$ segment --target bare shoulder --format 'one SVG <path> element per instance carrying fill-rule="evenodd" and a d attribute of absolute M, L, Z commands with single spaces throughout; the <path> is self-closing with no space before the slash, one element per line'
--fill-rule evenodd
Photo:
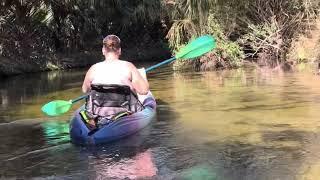
<path fill-rule="evenodd" d="M 97 67 L 102 66 L 100 65 L 104 62 L 99 62 L 94 64 L 89 68 L 92 70 L 96 69 Z"/>
<path fill-rule="evenodd" d="M 92 70 L 96 68 L 97 64 L 94 64 L 90 66 L 89 70 Z"/>
<path fill-rule="evenodd" d="M 97 66 L 97 62 L 96 64 L 91 65 L 89 69 L 89 70 L 95 68 Z"/>
<path fill-rule="evenodd" d="M 134 64 L 128 61 L 122 60 L 120 60 L 121 63 L 126 66 L 130 68 L 135 68 Z"/>
<path fill-rule="evenodd" d="M 97 64 L 93 64 L 88 70 L 87 73 L 92 74 L 96 69 L 99 65 L 99 63 L 95 63 Z"/>
<path fill-rule="evenodd" d="M 104 62 L 99 62 L 94 64 L 90 67 L 96 68 L 94 67 L 96 67 L 103 63 Z"/>

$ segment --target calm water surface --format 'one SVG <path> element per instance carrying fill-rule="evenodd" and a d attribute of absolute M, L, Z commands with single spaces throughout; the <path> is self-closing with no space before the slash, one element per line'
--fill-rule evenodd
<path fill-rule="evenodd" d="M 158 102 L 157 119 L 141 132 L 130 137 L 116 142 L 95 147 L 86 147 L 76 146 L 70 143 L 68 124 L 72 111 L 60 117 L 48 118 L 40 112 L 41 106 L 50 100 L 61 99 L 68 100 L 81 95 L 80 88 L 85 72 L 82 70 L 34 74 L 1 80 L 0 93 L 0 178 L 71 179 L 196 179 L 229 180 L 272 180 L 276 179 L 287 180 L 316 180 L 320 178 L 320 110 L 320 78 L 310 73 L 298 73 L 278 74 L 249 69 L 215 72 L 173 72 L 169 69 L 161 68 L 148 75 L 152 91 Z M 73 109 L 82 105 L 78 102 Z"/>

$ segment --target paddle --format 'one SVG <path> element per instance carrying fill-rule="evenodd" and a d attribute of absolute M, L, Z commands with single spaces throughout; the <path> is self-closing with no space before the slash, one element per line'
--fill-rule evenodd
<path fill-rule="evenodd" d="M 177 59 L 190 59 L 198 57 L 210 51 L 216 47 L 216 43 L 214 38 L 212 36 L 208 35 L 204 35 L 190 42 L 177 53 L 176 56 L 164 61 L 150 67 L 146 69 L 146 73 L 156 68 L 174 61 Z M 43 112 L 49 116 L 58 116 L 68 112 L 73 104 L 81 100 L 86 98 L 89 94 L 85 94 L 75 99 L 69 101 L 59 100 L 52 101 L 44 105 L 41 109 Z"/>

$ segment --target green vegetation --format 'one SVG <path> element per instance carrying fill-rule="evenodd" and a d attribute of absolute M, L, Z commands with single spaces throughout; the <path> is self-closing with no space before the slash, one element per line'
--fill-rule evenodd
<path fill-rule="evenodd" d="M 319 10 L 319 1 L 307 0 L 302 1 L 298 0 L 288 1 L 283 0 L 275 1 L 262 1 L 253 1 L 249 6 L 252 11 L 249 11 L 249 17 L 253 17 L 248 20 L 248 28 L 246 29 L 246 33 L 242 38 L 244 45 L 252 47 L 253 52 L 248 56 L 255 56 L 259 57 L 260 64 L 275 67 L 284 63 L 287 59 L 287 55 L 294 39 L 300 34 L 305 32 L 305 29 L 311 24 L 318 14 L 317 10 Z"/>
<path fill-rule="evenodd" d="M 240 47 L 235 43 L 230 41 L 225 33 L 223 28 L 218 21 L 216 16 L 217 14 L 217 10 L 219 7 L 214 1 L 210 0 L 196 1 L 198 0 L 177 0 L 174 4 L 173 12 L 170 17 L 174 22 L 171 27 L 169 31 L 167 36 L 170 45 L 173 50 L 177 49 L 188 41 L 188 39 L 204 34 L 210 34 L 216 37 L 218 43 L 216 51 L 208 54 L 197 61 L 189 62 L 176 62 L 174 68 L 186 67 L 185 64 L 190 64 L 197 69 L 205 70 L 229 67 L 234 67 L 239 65 L 239 63 L 243 58 L 243 53 Z"/>
<path fill-rule="evenodd" d="M 168 50 L 166 46 L 170 47 L 173 52 L 191 39 L 204 34 L 210 34 L 216 36 L 218 43 L 218 47 L 216 51 L 195 61 L 191 62 L 192 67 L 203 70 L 233 67 L 239 67 L 244 58 L 253 58 L 257 63 L 271 67 L 277 67 L 289 60 L 301 62 L 305 59 L 292 54 L 297 48 L 295 43 L 301 36 L 315 27 L 315 19 L 319 16 L 320 4 L 319 0 L 248 0 L 244 1 L 228 0 L 136 0 L 85 1 L 83 0 L 55 1 L 39 0 L 35 1 L 17 0 L 11 1 L 1 1 L 0 6 L 0 75 L 5 74 L 73 67 L 87 65 L 88 63 L 72 65 L 77 61 L 79 56 L 85 55 L 99 59 L 101 39 L 108 34 L 118 34 L 123 41 L 124 54 L 131 59 L 162 59 L 161 55 L 168 56 Z M 9 63 L 13 70 L 9 71 L 5 68 Z M 181 63 L 174 66 L 180 68 Z"/>
<path fill-rule="evenodd" d="M 203 69 L 214 69 L 218 67 L 232 67 L 240 65 L 244 53 L 246 58 L 253 58 L 260 65 L 268 66 L 272 68 L 280 66 L 286 63 L 288 54 L 293 41 L 310 26 L 319 14 L 320 5 L 319 1 L 313 0 L 295 0 L 291 1 L 283 0 L 256 0 L 238 1 L 230 0 L 220 1 L 206 0 L 202 1 L 182 0 L 176 0 L 174 4 L 175 8 L 174 14 L 172 18 L 174 22 L 167 36 L 172 47 L 175 48 L 183 44 L 185 40 L 196 35 L 207 33 L 217 36 L 220 49 L 214 55 L 210 54 L 200 60 L 200 66 Z M 179 12 L 177 17 L 176 12 Z"/>
<path fill-rule="evenodd" d="M 139 59 L 153 58 L 145 55 L 153 48 L 162 53 L 162 56 L 168 54 L 168 50 L 163 48 L 163 40 L 165 35 L 161 27 L 161 1 L 151 0 L 134 1 L 124 0 L 96 1 L 73 0 L 63 1 L 54 1 L 38 0 L 34 1 L 20 0 L 14 0 L 10 1 L 0 1 L 0 74 L 13 74 L 25 71 L 49 70 L 57 67 L 64 68 L 87 65 L 86 63 L 80 63 L 79 56 L 93 56 L 98 61 L 101 57 L 101 41 L 106 34 L 118 34 L 123 41 L 123 49 L 130 58 Z M 31 67 L 26 68 L 21 67 L 21 71 L 17 72 L 13 71 L 7 72 L 1 71 L 9 64 L 2 59 L 6 58 L 15 64 L 25 64 Z M 145 49 L 146 53 L 139 51 Z"/>

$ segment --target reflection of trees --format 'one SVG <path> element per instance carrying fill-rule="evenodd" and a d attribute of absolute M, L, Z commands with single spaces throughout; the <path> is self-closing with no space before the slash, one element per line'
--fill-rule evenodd
<path fill-rule="evenodd" d="M 3 80 L 0 86 L 1 92 L 8 92 L 1 95 L 4 96 L 8 99 L 8 105 L 18 104 L 22 104 L 26 102 L 30 97 L 37 97 L 51 92 L 55 92 L 59 90 L 63 90 L 69 88 L 68 86 L 70 83 L 81 82 L 83 78 L 84 74 L 75 72 L 51 72 L 47 73 L 43 73 L 13 77 Z"/>
<path fill-rule="evenodd" d="M 1 106 L 4 107 L 8 105 L 8 97 L 7 92 L 8 94 L 7 90 L 2 90 L 0 91 L 1 97 Z"/>
<path fill-rule="evenodd" d="M 28 114 L 36 112 L 37 116 L 36 117 L 40 114 L 39 109 L 42 104 L 55 99 L 65 98 L 66 96 L 67 99 L 76 97 L 76 95 L 80 93 L 80 89 L 81 85 L 84 75 L 84 71 L 57 71 L 53 72 L 32 74 L 21 76 L 17 76 L 5 79 L 4 79 L 0 85 L 0 104 L 1 102 L 0 110 L 1 114 L 0 119 L 4 116 L 11 114 L 13 116 L 17 115 L 16 109 L 20 108 L 20 106 L 25 106 L 20 111 L 28 111 L 23 114 Z M 75 91 L 68 93 L 62 93 L 62 97 L 59 93 L 72 88 L 75 88 Z M 10 121 L 14 119 L 6 119 L 6 121 Z M 47 98 L 43 99 L 45 95 Z"/>

